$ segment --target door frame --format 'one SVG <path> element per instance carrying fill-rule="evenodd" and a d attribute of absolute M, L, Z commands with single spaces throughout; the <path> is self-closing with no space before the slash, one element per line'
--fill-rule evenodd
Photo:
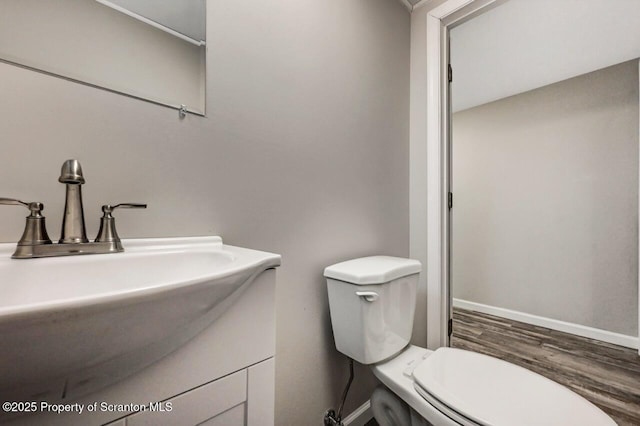
<path fill-rule="evenodd" d="M 451 117 L 448 78 L 449 52 L 449 30 L 509 0 L 446 0 L 430 10 L 426 10 L 435 0 L 424 0 L 413 7 L 412 34 L 416 25 L 418 36 L 412 38 L 411 62 L 410 143 L 410 255 L 424 264 L 419 284 L 420 303 L 425 303 L 426 313 L 417 318 L 426 322 L 426 336 L 422 335 L 428 348 L 433 349 L 443 346 L 449 346 L 448 323 L 451 317 L 450 246 L 450 210 L 448 206 L 448 193 L 451 187 Z M 640 203 L 638 224 L 640 230 Z M 637 278 L 640 286 L 640 268 Z M 637 320 L 640 325 L 640 309 Z M 637 299 L 640 305 L 640 291 Z M 640 343 L 637 349 L 640 355 Z M 640 251 L 640 239 L 638 245 Z"/>
<path fill-rule="evenodd" d="M 417 61 L 411 71 L 411 75 L 410 170 L 410 256 L 421 261 L 424 266 L 420 279 L 419 286 L 426 298 L 426 344 L 429 349 L 450 345 L 448 327 L 451 315 L 450 266 L 450 210 L 448 204 L 451 180 L 450 125 L 450 109 L 448 73 L 449 57 L 449 30 L 507 0 L 447 0 L 438 6 L 426 12 L 426 34 L 426 52 L 417 52 L 425 57 L 423 61 Z M 414 9 L 417 17 L 422 13 Z M 418 23 L 417 27 L 421 27 L 424 23 Z"/>

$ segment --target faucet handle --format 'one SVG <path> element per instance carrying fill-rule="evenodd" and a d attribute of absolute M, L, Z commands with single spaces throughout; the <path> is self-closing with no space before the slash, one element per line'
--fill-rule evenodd
<path fill-rule="evenodd" d="M 16 205 L 20 206 L 21 205 L 27 207 L 31 212 L 31 217 L 41 217 L 40 213 L 44 208 L 43 204 L 38 202 L 24 202 L 16 199 L 0 197 L 0 204 L 5 205 Z"/>
<path fill-rule="evenodd" d="M 115 205 L 102 205 L 103 216 L 101 219 L 100 227 L 95 242 L 112 242 L 119 243 L 120 239 L 115 228 L 115 219 L 111 213 L 117 208 L 147 208 L 147 204 L 135 203 L 123 203 Z"/>
<path fill-rule="evenodd" d="M 117 208 L 140 208 L 144 209 L 147 208 L 147 204 L 137 203 L 122 203 L 114 206 L 110 205 L 104 205 L 102 206 L 102 210 L 105 214 L 105 216 L 110 213 Z"/>
<path fill-rule="evenodd" d="M 30 245 L 51 244 L 52 242 L 47 233 L 46 229 L 45 218 L 41 213 L 44 208 L 43 204 L 39 202 L 25 202 L 15 199 L 0 197 L 0 205 L 15 205 L 27 207 L 31 213 L 26 219 L 26 225 L 23 234 L 18 243 L 18 246 Z"/>

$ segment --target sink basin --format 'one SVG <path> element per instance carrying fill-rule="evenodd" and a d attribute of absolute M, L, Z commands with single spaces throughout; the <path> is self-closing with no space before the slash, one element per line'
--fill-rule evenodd
<path fill-rule="evenodd" d="M 0 244 L 0 399 L 12 401 L 46 400 L 50 402 L 72 399 L 107 386 L 136 372 L 176 350 L 217 319 L 242 293 L 260 272 L 280 265 L 280 255 L 225 245 L 219 237 L 124 240 L 125 253 L 22 260 L 10 259 L 15 244 Z"/>

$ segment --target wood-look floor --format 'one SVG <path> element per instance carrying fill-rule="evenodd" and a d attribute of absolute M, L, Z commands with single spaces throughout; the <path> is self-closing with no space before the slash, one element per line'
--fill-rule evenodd
<path fill-rule="evenodd" d="M 527 368 L 566 386 L 589 400 L 606 412 L 621 426 L 640 426 L 640 357 L 636 350 L 552 330 L 471 311 L 455 308 L 453 312 L 453 333 L 451 346 L 491 355 Z"/>

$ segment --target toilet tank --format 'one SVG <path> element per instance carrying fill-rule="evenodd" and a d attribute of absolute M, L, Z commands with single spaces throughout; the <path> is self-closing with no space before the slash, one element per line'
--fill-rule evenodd
<path fill-rule="evenodd" d="M 420 262 L 410 259 L 386 256 L 372 256 L 342 262 L 325 268 L 324 274 L 327 280 L 330 313 L 336 347 L 342 353 L 363 364 L 372 364 L 390 358 L 402 350 L 411 339 L 415 309 L 417 280 L 421 267 Z"/>

